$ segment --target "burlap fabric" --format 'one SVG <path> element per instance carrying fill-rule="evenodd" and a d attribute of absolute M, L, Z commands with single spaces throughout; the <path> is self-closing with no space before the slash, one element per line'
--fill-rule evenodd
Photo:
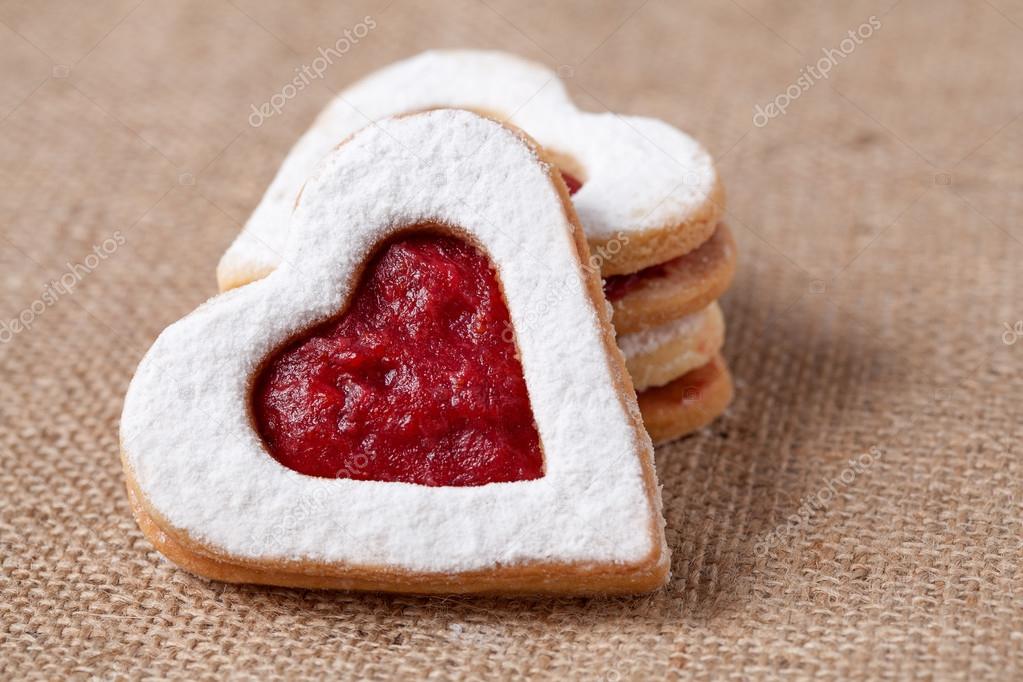
<path fill-rule="evenodd" d="M 0 677 L 347 677 L 652 679 L 773 678 L 1012 679 L 1023 664 L 1023 471 L 1019 450 L 1023 305 L 1020 301 L 1023 122 L 1023 6 L 1010 2 L 783 3 L 755 2 L 561 4 L 498 2 L 317 4 L 108 2 L 0 4 L 0 251 L 3 279 L 0 338 Z M 738 382 L 735 406 L 713 427 L 657 452 L 673 559 L 673 580 L 664 592 L 636 599 L 546 600 L 437 599 L 350 595 L 208 584 L 162 561 L 135 528 L 122 487 L 116 434 L 122 397 L 137 361 L 160 330 L 214 293 L 214 267 L 292 143 L 334 91 L 370 69 L 433 46 L 497 47 L 558 65 L 582 106 L 661 117 L 696 134 L 717 157 L 729 192 L 728 219 L 741 244 L 741 274 L 723 302 L 729 327 L 726 350 Z M 330 47 L 331 64 L 299 92 L 283 87 Z M 276 93 L 281 112 L 254 116 Z"/>

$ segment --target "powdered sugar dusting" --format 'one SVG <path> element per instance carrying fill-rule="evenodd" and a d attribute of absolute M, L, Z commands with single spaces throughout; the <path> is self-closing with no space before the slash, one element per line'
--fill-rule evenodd
<path fill-rule="evenodd" d="M 709 316 L 721 316 L 720 308 L 717 303 L 711 303 L 708 307 L 677 319 L 640 331 L 617 336 L 618 344 L 627 360 L 650 353 L 681 336 L 694 334 L 704 325 Z"/>
<path fill-rule="evenodd" d="M 634 398 L 616 393 L 601 330 L 590 300 L 582 293 L 583 274 L 574 251 L 570 225 L 546 170 L 526 144 L 507 129 L 467 112 L 443 110 L 384 122 L 367 129 L 325 159 L 306 186 L 291 223 L 293 232 L 283 265 L 266 279 L 217 297 L 164 331 L 144 358 L 129 388 L 122 417 L 122 447 L 142 494 L 165 522 L 212 548 L 241 558 L 338 562 L 353 565 L 386 565 L 416 571 L 457 572 L 532 561 L 638 561 L 663 542 L 657 505 L 646 498 L 643 474 L 651 455 L 648 441 L 638 448 L 629 413 L 637 409 Z M 266 453 L 248 414 L 249 383 L 263 358 L 301 330 L 336 313 L 349 297 L 357 271 L 377 243 L 399 228 L 426 222 L 455 226 L 486 251 L 498 269 L 514 328 L 535 330 L 518 336 L 523 372 L 545 454 L 546 476 L 537 480 L 459 488 L 429 487 L 403 483 L 316 479 L 285 468 Z M 546 294 L 552 285 L 564 286 L 566 273 L 575 273 L 579 287 L 552 301 Z M 297 504 L 304 510 L 302 520 L 283 532 L 279 521 L 294 514 Z"/>
<path fill-rule="evenodd" d="M 232 273 L 265 273 L 280 263 L 287 238 L 287 225 L 298 191 L 317 163 L 342 140 L 373 121 L 391 115 L 442 106 L 468 108 L 506 118 L 529 133 L 543 146 L 574 159 L 584 169 L 585 183 L 573 199 L 587 237 L 606 240 L 620 232 L 629 234 L 683 223 L 709 199 L 718 179 L 710 156 L 695 140 L 665 123 L 649 118 L 580 112 L 574 105 L 554 71 L 504 53 L 480 51 L 430 51 L 387 67 L 346 90 L 324 110 L 310 130 L 296 143 L 242 232 L 223 257 L 218 270 L 223 281 L 232 279 Z"/>

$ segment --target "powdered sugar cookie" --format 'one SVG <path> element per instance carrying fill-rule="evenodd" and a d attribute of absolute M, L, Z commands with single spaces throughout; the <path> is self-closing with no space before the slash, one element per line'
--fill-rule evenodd
<path fill-rule="evenodd" d="M 130 384 L 121 421 L 122 456 L 132 503 L 143 531 L 165 555 L 196 573 L 221 580 L 303 586 L 427 593 L 631 593 L 655 589 L 667 579 L 668 559 L 651 448 L 608 317 L 598 276 L 581 265 L 588 251 L 563 183 L 537 147 L 521 134 L 467 111 L 440 110 L 381 122 L 359 133 L 327 157 L 305 185 L 291 222 L 292 232 L 283 265 L 262 281 L 218 296 L 163 331 L 144 358 Z"/>
<path fill-rule="evenodd" d="M 648 389 L 637 394 L 645 426 L 654 442 L 659 445 L 681 437 L 706 426 L 725 411 L 733 397 L 733 385 L 730 373 L 722 356 L 716 355 L 710 362 L 681 376 L 665 385 Z"/>
<path fill-rule="evenodd" d="M 618 344 L 625 357 L 627 367 L 637 391 L 668 383 L 685 373 L 709 362 L 720 350 L 724 341 L 724 321 L 719 305 L 714 303 L 703 310 L 646 330 L 618 336 Z"/>
<path fill-rule="evenodd" d="M 288 220 L 300 188 L 319 160 L 349 135 L 386 116 L 436 107 L 456 107 L 475 110 L 515 124 L 541 143 L 569 176 L 574 203 L 592 249 L 592 258 L 604 276 L 634 272 L 694 250 L 711 236 L 719 220 L 724 196 L 711 158 L 697 142 L 672 126 L 650 118 L 581 112 L 572 104 L 556 74 L 545 67 L 499 52 L 467 51 L 430 51 L 382 69 L 344 91 L 321 114 L 288 155 L 259 205 L 218 265 L 218 283 L 223 291 L 263 277 L 280 264 L 285 250 Z"/>
<path fill-rule="evenodd" d="M 735 272 L 737 251 L 734 240 L 728 228 L 722 223 L 710 239 L 697 249 L 677 258 L 630 275 L 621 275 L 608 278 L 604 287 L 605 293 L 614 310 L 613 319 L 618 334 L 627 334 L 662 324 L 701 310 L 717 299 L 729 288 Z"/>

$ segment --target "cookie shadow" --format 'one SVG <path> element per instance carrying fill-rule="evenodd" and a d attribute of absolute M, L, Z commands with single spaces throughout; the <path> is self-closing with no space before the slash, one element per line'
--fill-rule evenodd
<path fill-rule="evenodd" d="M 824 521 L 836 490 L 835 481 L 856 461 L 878 451 L 879 432 L 890 426 L 885 413 L 905 389 L 907 369 L 890 331 L 880 321 L 843 306 L 812 287 L 802 296 L 794 297 L 739 281 L 722 303 L 730 327 L 724 353 L 732 371 L 736 388 L 734 402 L 721 418 L 698 433 L 659 449 L 656 466 L 662 486 L 673 577 L 665 597 L 675 602 L 670 610 L 682 618 L 709 618 L 741 608 L 761 579 L 801 569 L 801 550 L 813 528 Z"/>

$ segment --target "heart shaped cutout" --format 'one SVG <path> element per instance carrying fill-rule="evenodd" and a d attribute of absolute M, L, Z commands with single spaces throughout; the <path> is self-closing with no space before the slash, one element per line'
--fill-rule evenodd
<path fill-rule="evenodd" d="M 273 457 L 290 469 L 312 476 L 415 483 L 430 486 L 468 486 L 536 479 L 543 475 L 543 456 L 515 344 L 505 331 L 512 328 L 506 303 L 489 259 L 478 248 L 457 237 L 425 232 L 403 236 L 385 244 L 365 268 L 361 282 L 345 312 L 286 345 L 267 361 L 254 385 L 253 412 L 262 437 Z"/>

